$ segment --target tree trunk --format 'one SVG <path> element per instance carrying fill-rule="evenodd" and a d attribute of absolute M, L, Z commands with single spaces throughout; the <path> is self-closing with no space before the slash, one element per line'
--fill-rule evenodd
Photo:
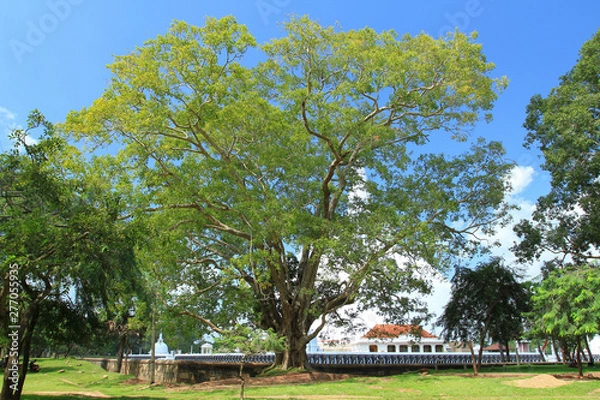
<path fill-rule="evenodd" d="M 548 343 L 548 339 L 547 338 L 542 349 L 538 340 L 537 345 L 537 349 L 543 362 L 545 362 L 547 361 L 545 353 L 545 349 Z"/>
<path fill-rule="evenodd" d="M 150 378 L 150 384 L 154 384 L 155 379 L 156 359 L 155 347 L 156 339 L 155 335 L 156 331 L 155 332 L 156 306 L 157 305 L 153 304 L 151 326 L 151 357 L 150 361 L 151 365 Z"/>
<path fill-rule="evenodd" d="M 482 334 L 482 338 L 480 339 L 478 356 L 477 359 L 477 367 L 478 371 L 481 369 L 483 352 L 484 345 L 485 341 L 485 338 Z"/>
<path fill-rule="evenodd" d="M 245 396 L 244 392 L 245 388 L 245 379 L 243 375 L 243 370 L 247 354 L 243 354 L 243 355 L 240 362 L 239 376 L 240 380 L 240 400 L 244 400 Z"/>
<path fill-rule="evenodd" d="M 68 358 L 73 348 L 74 344 L 73 343 L 66 345 L 66 350 L 64 354 L 64 358 Z"/>
<path fill-rule="evenodd" d="M 12 343 L 14 339 L 18 344 L 18 352 L 9 351 L 9 361 L 5 367 L 3 387 L 0 393 L 0 400 L 20 400 L 29 365 L 31 345 L 33 334 L 39 315 L 39 307 L 35 302 L 30 305 L 23 318 L 19 329 L 15 329 L 14 334 L 11 338 Z M 19 366 L 19 359 L 21 359 L 21 363 Z"/>
<path fill-rule="evenodd" d="M 287 336 L 287 346 L 283 353 L 281 364 L 282 369 L 286 370 L 291 368 L 308 369 L 310 368 L 307 362 L 306 345 L 306 341 L 296 333 L 291 335 Z"/>
<path fill-rule="evenodd" d="M 127 346 L 125 358 L 125 369 L 124 374 L 127 375 L 129 374 L 129 355 L 131 354 L 132 350 L 131 345 L 131 341 L 128 340 L 127 342 Z"/>
<path fill-rule="evenodd" d="M 116 364 L 117 362 L 117 373 L 121 373 L 123 357 L 123 355 L 126 349 L 127 339 L 127 335 L 125 334 L 121 334 L 120 337 L 119 346 L 118 350 Z"/>
<path fill-rule="evenodd" d="M 594 365 L 594 361 L 593 354 L 591 350 L 589 344 L 588 337 L 586 334 L 584 337 L 584 340 L 586 348 L 588 355 L 588 365 L 591 367 L 595 366 Z"/>
<path fill-rule="evenodd" d="M 306 311 L 307 307 L 310 303 L 309 296 L 299 296 L 299 298 L 293 299 L 285 304 L 282 311 L 282 323 L 279 331 L 276 331 L 279 336 L 286 338 L 286 347 L 282 355 L 280 367 L 285 370 L 292 368 L 306 369 L 310 368 L 307 364 L 306 346 L 308 342 L 307 337 L 307 330 L 311 322 Z"/>
<path fill-rule="evenodd" d="M 577 343 L 576 357 L 577 361 L 578 375 L 579 377 L 583 377 L 582 355 L 581 339 L 582 338 L 578 338 Z"/>
<path fill-rule="evenodd" d="M 21 374 L 18 355 L 15 355 L 9 350 L 7 362 L 4 372 L 3 385 L 2 392 L 0 392 L 0 400 L 20 400 L 20 393 L 18 390 L 18 383 L 21 377 Z"/>
<path fill-rule="evenodd" d="M 560 352 L 562 357 L 562 361 L 564 366 L 567 366 L 571 360 L 571 356 L 569 351 L 567 351 L 566 346 L 565 348 L 564 343 L 560 342 L 559 341 L 560 348 Z"/>
<path fill-rule="evenodd" d="M 555 355 L 557 359 L 557 362 L 561 362 L 562 361 L 559 353 L 559 349 L 556 342 L 554 338 L 552 338 L 552 347 Z"/>
<path fill-rule="evenodd" d="M 472 362 L 474 375 L 477 376 L 478 374 L 479 369 L 478 366 L 478 362 L 475 355 L 474 351 L 473 342 L 469 340 L 468 344 L 471 355 Z"/>

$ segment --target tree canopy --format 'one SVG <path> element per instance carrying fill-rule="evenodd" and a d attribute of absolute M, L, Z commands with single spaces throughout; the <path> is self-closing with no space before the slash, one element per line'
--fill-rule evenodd
<path fill-rule="evenodd" d="M 600 290 L 600 269 L 596 266 L 586 266 L 559 269 L 552 272 L 536 289 L 532 298 L 533 306 L 531 315 L 532 330 L 536 333 L 573 342 L 578 346 L 577 357 L 580 375 L 582 373 L 581 364 L 581 342 L 588 335 L 594 335 L 600 333 L 600 298 L 596 295 Z"/>
<path fill-rule="evenodd" d="M 533 259 L 546 249 L 563 258 L 569 254 L 576 262 L 599 257 L 597 249 L 600 244 L 600 180 L 600 109 L 600 30 L 582 46 L 577 64 L 565 75 L 561 77 L 559 85 L 553 89 L 547 97 L 537 95 L 532 98 L 527 110 L 527 118 L 524 125 L 528 132 L 526 146 L 539 146 L 544 156 L 543 168 L 551 174 L 551 192 L 539 199 L 532 221 L 524 221 L 515 228 L 523 240 L 516 247 L 516 252 L 522 259 Z"/>
<path fill-rule="evenodd" d="M 479 353 L 474 368 L 477 373 L 481 365 L 482 353 L 483 349 L 490 339 L 507 345 L 509 340 L 518 339 L 523 331 L 523 313 L 529 311 L 530 292 L 522 283 L 518 282 L 516 274 L 510 269 L 504 265 L 501 259 L 495 258 L 487 262 L 482 262 L 474 269 L 463 267 L 458 267 L 452 281 L 452 288 L 451 297 L 437 323 L 443 327 L 442 336 L 448 341 L 455 341 L 466 343 L 478 342 L 479 346 Z"/>
<path fill-rule="evenodd" d="M 121 212 L 118 199 L 114 193 L 96 185 L 91 177 L 87 177 L 78 152 L 57 135 L 52 124 L 37 110 L 29 115 L 27 129 L 15 129 L 11 135 L 15 142 L 15 149 L 0 155 L 0 249 L 0 315 L 3 321 L 11 321 L 11 326 L 18 326 L 18 353 L 9 353 L 9 363 L 5 371 L 1 400 L 20 398 L 26 374 L 33 333 L 45 308 L 64 302 L 62 316 L 66 316 L 75 307 L 79 315 L 91 319 L 97 316 L 98 308 L 105 307 L 112 298 L 111 291 L 135 277 L 136 265 L 134 252 L 135 240 L 131 227 L 118 219 Z M 21 366 L 17 383 L 10 380 L 9 366 L 18 362 Z M 37 130 L 44 130 L 37 140 L 28 136 Z M 7 323 L 0 328 L 5 334 L 9 328 Z"/>
<path fill-rule="evenodd" d="M 232 17 L 218 19 L 208 18 L 203 28 L 176 21 L 166 34 L 153 39 L 111 64 L 112 78 L 106 92 L 89 107 L 70 114 L 63 128 L 69 135 L 120 148 L 107 164 L 123 172 L 119 185 L 131 188 L 132 218 L 150 218 L 156 231 L 155 253 L 149 257 L 160 271 L 166 302 L 218 330 L 247 319 L 286 338 L 283 366 L 304 366 L 306 345 L 341 308 L 352 303 L 364 308 L 384 305 L 400 293 L 427 287 L 419 262 L 442 268 L 456 255 L 477 251 L 479 244 L 473 235 L 489 232 L 507 211 L 502 202 L 509 168 L 500 143 L 477 140 L 460 155 L 450 157 L 427 147 L 449 136 L 458 143 L 468 142 L 468 130 L 481 118 L 490 119 L 489 112 L 506 80 L 490 76 L 495 65 L 487 61 L 475 39 L 457 32 L 436 40 L 424 34 L 399 36 L 393 31 L 378 33 L 369 28 L 346 31 L 323 26 L 305 17 L 293 18 L 284 26 L 286 36 L 258 46 L 252 35 Z M 405 309 L 388 304 L 387 309 L 401 315 Z"/>

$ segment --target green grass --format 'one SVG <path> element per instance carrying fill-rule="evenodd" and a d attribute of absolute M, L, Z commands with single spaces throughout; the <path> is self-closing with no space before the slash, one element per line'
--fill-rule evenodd
<path fill-rule="evenodd" d="M 515 387 L 507 384 L 508 381 L 523 379 L 527 377 L 514 377 L 518 373 L 526 373 L 535 376 L 541 374 L 574 373 L 574 369 L 566 369 L 561 366 L 524 366 L 519 367 L 513 366 L 505 368 L 497 367 L 484 369 L 481 373 L 502 373 L 493 377 L 472 377 L 469 370 L 457 370 L 433 371 L 423 376 L 416 372 L 390 377 L 356 377 L 343 381 L 319 383 L 246 388 L 246 396 L 250 399 L 311 399 L 315 400 L 370 399 L 507 399 L 513 400 L 528 399 L 590 399 L 600 397 L 600 381 L 577 381 L 561 387 L 543 389 Z M 109 396 L 114 399 L 163 399 L 167 400 L 218 399 L 239 399 L 238 388 L 213 390 L 190 390 L 185 387 L 169 388 L 144 384 L 126 384 L 122 382 L 132 377 L 107 372 L 95 365 L 75 359 L 62 359 L 56 360 L 44 359 L 39 361 L 43 371 L 28 374 L 22 399 L 27 400 L 40 400 L 63 399 L 68 400 L 98 398 Z M 585 372 L 600 372 L 600 367 L 586 368 Z M 95 394 L 95 396 L 69 395 L 65 393 L 78 393 Z M 52 392 L 58 396 L 32 394 L 40 392 Z"/>

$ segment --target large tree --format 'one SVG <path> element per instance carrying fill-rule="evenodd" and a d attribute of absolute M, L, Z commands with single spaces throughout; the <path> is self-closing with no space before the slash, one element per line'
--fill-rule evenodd
<path fill-rule="evenodd" d="M 549 274 L 536 289 L 532 298 L 533 304 L 533 310 L 531 314 L 532 332 L 556 338 L 562 341 L 571 342 L 576 346 L 575 356 L 580 376 L 583 374 L 581 357 L 582 351 L 582 343 L 585 343 L 587 336 L 600 333 L 600 298 L 597 294 L 600 290 L 600 269 L 597 265 L 593 266 L 587 265 L 575 268 L 558 269 Z"/>
<path fill-rule="evenodd" d="M 437 323 L 443 327 L 442 336 L 448 341 L 456 341 L 468 344 L 472 354 L 474 373 L 477 374 L 481 366 L 483 349 L 490 339 L 498 341 L 508 347 L 508 340 L 519 339 L 523 329 L 523 314 L 529 310 L 529 300 L 530 296 L 528 288 L 518 281 L 516 273 L 504 265 L 501 259 L 494 258 L 489 261 L 478 264 L 476 268 L 458 267 L 452 281 L 452 290 L 451 297 Z M 478 342 L 479 347 L 478 356 L 474 355 L 473 342 Z"/>
<path fill-rule="evenodd" d="M 134 237 L 128 225 L 118 219 L 121 211 L 118 198 L 110 191 L 85 177 L 84 165 L 78 153 L 55 134 L 53 127 L 37 110 L 29 115 L 27 129 L 15 129 L 11 136 L 15 141 L 15 149 L 0 155 L 0 250 L 0 316 L 3 323 L 0 328 L 3 337 L 10 337 L 9 350 L 0 399 L 4 400 L 20 398 L 26 376 L 33 335 L 44 309 L 60 303 L 77 308 L 80 316 L 92 317 L 99 307 L 105 307 L 108 301 L 110 290 L 123 280 L 128 279 L 135 268 Z M 35 141 L 30 135 L 39 130 L 44 131 Z"/>
<path fill-rule="evenodd" d="M 168 33 L 149 41 L 128 55 L 118 57 L 110 67 L 113 77 L 105 93 L 88 108 L 69 114 L 64 132 L 121 148 L 113 160 L 129 175 L 122 178 L 136 190 L 131 200 L 139 207 L 133 218 L 149 213 L 157 232 L 155 249 L 165 250 L 149 258 L 158 270 L 167 304 L 180 306 L 180 312 L 195 317 L 218 331 L 249 318 L 266 331 L 269 327 L 286 339 L 286 349 L 279 360 L 283 366 L 305 367 L 307 343 L 319 333 L 328 318 L 344 306 L 375 307 L 402 314 L 402 304 L 385 304 L 399 293 L 426 288 L 420 262 L 441 268 L 455 255 L 477 250 L 475 235 L 489 232 L 506 211 L 502 203 L 509 166 L 504 160 L 502 145 L 479 140 L 458 157 L 429 153 L 444 145 L 467 142 L 469 127 L 488 114 L 506 81 L 489 76 L 494 66 L 486 60 L 474 38 L 456 32 L 438 40 L 424 34 L 399 36 L 391 31 L 378 33 L 369 28 L 347 31 L 322 26 L 304 16 L 285 23 L 286 36 L 258 47 L 250 33 L 232 17 L 208 19 L 202 28 L 175 21 Z"/>
<path fill-rule="evenodd" d="M 527 110 L 527 118 L 524 126 L 528 131 L 526 146 L 539 146 L 544 156 L 543 168 L 551 174 L 551 192 L 540 198 L 532 221 L 523 221 L 516 228 L 522 240 L 515 248 L 517 254 L 523 259 L 531 260 L 545 251 L 555 252 L 560 262 L 570 255 L 576 262 L 599 257 L 600 235 L 600 142 L 600 53 L 600 30 L 582 46 L 577 64 L 560 79 L 560 83 L 545 97 L 537 95 L 532 98 Z"/>

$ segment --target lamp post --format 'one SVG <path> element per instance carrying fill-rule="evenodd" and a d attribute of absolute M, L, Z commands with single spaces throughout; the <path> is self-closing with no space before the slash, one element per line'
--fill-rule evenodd
<path fill-rule="evenodd" d="M 155 380 L 155 341 L 156 343 L 155 330 L 156 308 L 154 301 L 153 304 L 152 314 L 151 327 L 151 359 L 150 361 L 151 365 L 151 369 L 150 384 L 153 384 Z"/>

